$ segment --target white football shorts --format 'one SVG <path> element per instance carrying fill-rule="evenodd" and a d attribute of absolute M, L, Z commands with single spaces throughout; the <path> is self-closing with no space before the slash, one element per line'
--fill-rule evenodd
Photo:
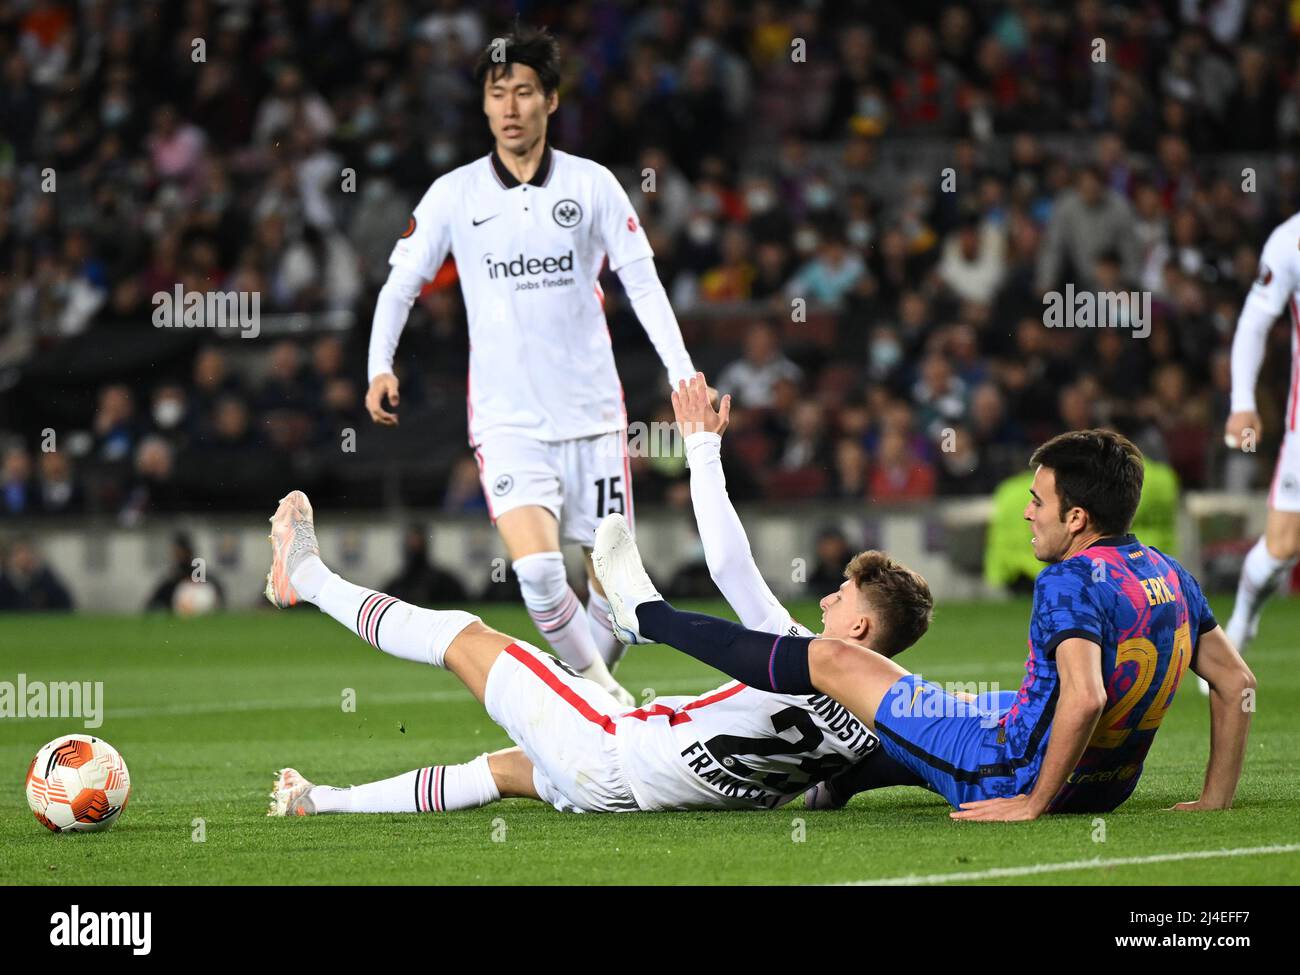
<path fill-rule="evenodd" d="M 492 434 L 474 449 L 492 522 L 508 511 L 522 506 L 535 505 L 549 509 L 560 523 L 561 542 L 575 542 L 591 548 L 597 524 L 609 513 L 622 513 L 634 525 L 626 431 L 616 431 L 585 438 L 548 442 L 516 434 Z"/>

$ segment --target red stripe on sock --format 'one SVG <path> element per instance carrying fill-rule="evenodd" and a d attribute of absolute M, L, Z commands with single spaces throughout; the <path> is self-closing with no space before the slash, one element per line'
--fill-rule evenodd
<path fill-rule="evenodd" d="M 569 686 L 537 656 L 514 644 L 510 644 L 504 651 L 520 662 L 567 702 L 587 720 L 602 727 L 608 734 L 616 734 L 617 728 L 612 718 L 597 711 L 579 694 Z"/>

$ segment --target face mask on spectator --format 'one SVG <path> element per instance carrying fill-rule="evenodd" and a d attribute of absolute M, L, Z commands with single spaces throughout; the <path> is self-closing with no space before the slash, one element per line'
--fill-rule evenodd
<path fill-rule="evenodd" d="M 125 121 L 132 111 L 128 102 L 117 100 L 105 102 L 101 109 L 101 121 L 108 128 L 114 127 Z"/>
<path fill-rule="evenodd" d="M 805 201 L 810 208 L 816 210 L 825 210 L 832 204 L 833 192 L 827 184 L 815 183 L 808 186 L 805 193 Z"/>
<path fill-rule="evenodd" d="M 703 216 L 691 218 L 687 227 L 687 234 L 692 243 L 701 246 L 711 243 L 715 236 L 715 227 L 713 222 L 710 218 Z"/>
<path fill-rule="evenodd" d="M 443 140 L 439 140 L 432 143 L 427 149 L 427 157 L 431 165 L 440 169 L 449 168 L 456 159 L 456 148 L 454 144 Z"/>
<path fill-rule="evenodd" d="M 395 155 L 395 151 L 389 143 L 379 142 L 371 145 L 367 151 L 367 161 L 373 167 L 382 168 L 391 163 Z"/>
<path fill-rule="evenodd" d="M 819 241 L 818 235 L 814 229 L 808 227 L 804 227 L 796 232 L 794 236 L 794 247 L 799 254 L 805 256 L 809 255 L 817 248 Z"/>
<path fill-rule="evenodd" d="M 860 248 L 869 245 L 873 237 L 873 228 L 870 222 L 865 220 L 857 220 L 849 223 L 846 229 L 846 237 L 853 246 Z"/>
<path fill-rule="evenodd" d="M 745 200 L 748 210 L 753 214 L 760 214 L 765 213 L 772 209 L 775 201 L 773 195 L 769 190 L 760 188 L 749 191 L 746 195 Z"/>
<path fill-rule="evenodd" d="M 184 404 L 178 400 L 169 398 L 160 400 L 153 406 L 152 415 L 157 426 L 162 429 L 171 429 L 179 423 L 184 414 Z"/>
<path fill-rule="evenodd" d="M 888 340 L 877 340 L 872 344 L 870 354 L 872 365 L 875 370 L 882 373 L 892 370 L 900 361 L 902 357 L 902 348 L 896 341 Z"/>

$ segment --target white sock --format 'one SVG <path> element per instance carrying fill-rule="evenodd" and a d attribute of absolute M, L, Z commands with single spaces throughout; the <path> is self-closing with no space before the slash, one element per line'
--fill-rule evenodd
<path fill-rule="evenodd" d="M 524 603 L 537 628 L 558 657 L 577 671 L 584 672 L 598 662 L 604 664 L 595 643 L 583 607 L 568 583 L 561 552 L 545 552 L 532 554 L 515 561 L 512 566 L 519 580 Z"/>
<path fill-rule="evenodd" d="M 608 617 L 611 610 L 609 602 L 592 588 L 589 593 L 586 609 L 588 623 L 598 652 L 611 671 L 618 665 L 628 646 L 619 641 L 615 635 Z"/>
<path fill-rule="evenodd" d="M 477 616 L 458 610 L 431 610 L 415 606 L 388 595 L 354 585 L 328 570 L 316 556 L 310 556 L 296 568 L 290 580 L 298 594 L 382 651 L 400 658 L 439 667 L 444 666 L 445 653 L 457 635 L 471 623 L 479 621 Z"/>
<path fill-rule="evenodd" d="M 1277 588 L 1296 561 L 1274 558 L 1268 551 L 1265 540 L 1262 535 L 1248 554 L 1244 562 L 1232 614 L 1226 629 L 1229 636 L 1241 651 L 1253 637 L 1264 603 Z"/>
<path fill-rule="evenodd" d="M 485 753 L 466 764 L 426 767 L 383 780 L 343 789 L 327 786 L 316 786 L 308 793 L 318 813 L 442 812 L 481 807 L 501 798 L 488 764 L 488 757 Z"/>

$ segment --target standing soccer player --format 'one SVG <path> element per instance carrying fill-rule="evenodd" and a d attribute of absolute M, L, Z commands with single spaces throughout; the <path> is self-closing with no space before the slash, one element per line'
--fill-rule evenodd
<path fill-rule="evenodd" d="M 471 347 L 467 388 L 469 434 L 492 518 L 510 555 L 526 608 L 559 658 L 627 703 L 633 702 L 608 671 L 622 650 L 607 624 L 608 607 L 591 567 L 590 548 L 597 523 L 612 511 L 633 518 L 623 390 L 617 375 L 598 277 L 607 257 L 674 384 L 695 372 L 655 266 L 651 246 L 623 188 L 606 167 L 547 145 L 548 118 L 558 106 L 558 46 L 546 30 L 519 29 L 488 44 L 473 72 L 496 145 L 491 153 L 436 180 L 422 198 L 389 259 L 393 269 L 377 300 L 369 348 L 367 408 L 375 423 L 394 426 L 399 393 L 392 360 L 411 305 L 450 252 L 454 255 L 467 311 Z M 561 542 L 584 545 L 590 596 L 585 611 L 566 579 Z"/>
<path fill-rule="evenodd" d="M 1238 321 L 1231 352 L 1231 412 L 1225 427 L 1225 441 L 1235 449 L 1250 432 L 1258 443 L 1261 423 L 1254 394 L 1269 330 L 1281 312 L 1289 303 L 1292 317 L 1292 378 L 1283 421 L 1285 428 L 1268 499 L 1268 513 L 1265 531 L 1245 558 L 1232 614 L 1226 626 L 1227 635 L 1243 654 L 1257 631 L 1263 604 L 1285 578 L 1300 555 L 1300 305 L 1300 213 L 1276 227 L 1264 245 L 1257 278 L 1247 296 Z"/>

